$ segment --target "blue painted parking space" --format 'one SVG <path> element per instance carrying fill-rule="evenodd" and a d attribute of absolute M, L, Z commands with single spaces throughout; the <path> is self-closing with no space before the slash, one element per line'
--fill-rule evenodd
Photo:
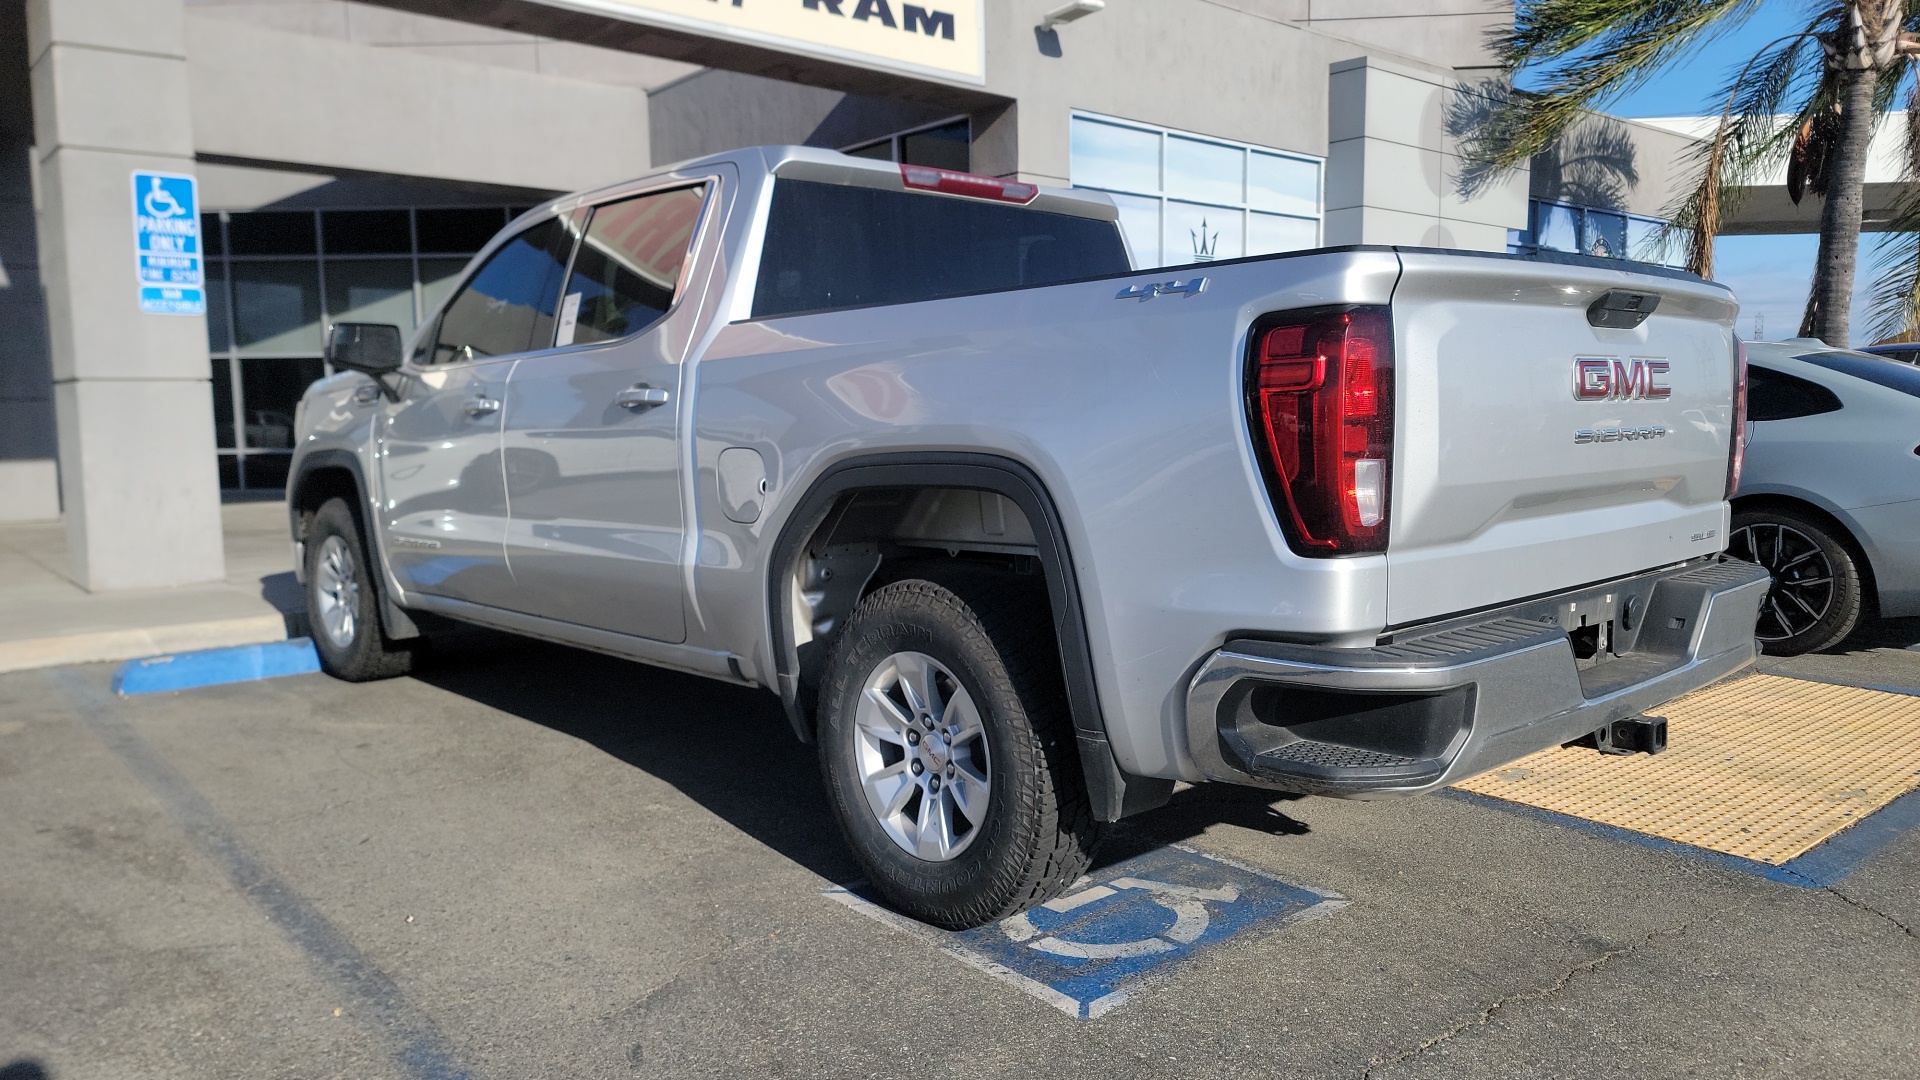
<path fill-rule="evenodd" d="M 1103 1016 L 1198 953 L 1252 932 L 1269 932 L 1338 909 L 1346 900 L 1195 849 L 1172 845 L 1107 867 L 1079 882 L 1060 898 L 997 924 L 961 932 L 942 932 L 886 910 L 865 897 L 857 887 L 829 889 L 826 895 L 880 921 L 921 938 L 974 967 L 1083 1019 Z"/>
<path fill-rule="evenodd" d="M 318 656 L 310 639 L 300 638 L 285 641 L 214 649 L 144 658 L 126 662 L 113 674 L 112 691 L 123 696 L 177 690 L 316 672 L 320 670 Z"/>

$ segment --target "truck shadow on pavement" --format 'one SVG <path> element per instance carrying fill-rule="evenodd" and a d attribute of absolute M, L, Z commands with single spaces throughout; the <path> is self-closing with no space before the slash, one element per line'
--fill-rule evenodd
<path fill-rule="evenodd" d="M 575 738 L 670 785 L 752 838 L 823 878 L 842 883 L 859 876 L 859 870 L 833 827 L 813 748 L 795 740 L 777 698 L 765 692 L 548 643 L 477 630 L 455 632 L 413 673 L 416 680 Z"/>
<path fill-rule="evenodd" d="M 623 762 L 669 784 L 750 837 L 823 878 L 842 884 L 861 875 L 833 824 L 813 747 L 796 741 L 776 697 L 768 693 L 553 644 L 470 629 L 456 633 L 414 672 L 420 682 L 578 739 Z M 1228 824 L 1279 837 L 1304 835 L 1310 827 L 1276 809 L 1274 803 L 1300 797 L 1217 784 L 1179 790 L 1166 806 L 1112 825 L 1095 864 L 1106 866 L 1170 844 L 1192 840 L 1214 825 Z"/>

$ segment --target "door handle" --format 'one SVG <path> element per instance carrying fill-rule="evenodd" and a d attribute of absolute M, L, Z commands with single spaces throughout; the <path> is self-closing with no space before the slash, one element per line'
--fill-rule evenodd
<path fill-rule="evenodd" d="M 470 416 L 480 416 L 495 413 L 500 409 L 500 401 L 482 396 L 469 399 L 464 403 L 464 411 Z"/>
<path fill-rule="evenodd" d="M 636 386 L 619 392 L 614 396 L 615 403 L 621 407 L 634 410 L 662 405 L 669 401 L 670 395 L 667 390 L 642 386 Z"/>

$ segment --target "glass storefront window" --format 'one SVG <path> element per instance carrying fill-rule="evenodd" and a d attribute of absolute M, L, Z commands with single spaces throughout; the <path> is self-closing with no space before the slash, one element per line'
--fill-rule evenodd
<path fill-rule="evenodd" d="M 306 387 L 325 375 L 324 363 L 319 358 L 287 359 L 246 358 L 241 361 L 242 395 L 244 414 L 242 426 L 245 442 L 249 449 L 291 451 L 293 447 L 293 412 Z"/>
<path fill-rule="evenodd" d="M 1164 265 L 1161 242 L 1161 200 L 1117 193 L 1107 192 L 1118 208 L 1122 232 L 1128 239 L 1133 259 L 1137 266 L 1146 267 Z"/>
<path fill-rule="evenodd" d="M 1659 239 L 1666 222 L 1612 210 L 1535 200 L 1530 203 L 1531 228 L 1523 232 L 1509 230 L 1509 251 L 1523 254 L 1545 250 L 1584 254 L 1606 258 L 1639 261 L 1684 268 L 1687 256 L 1684 230 L 1664 245 Z"/>
<path fill-rule="evenodd" d="M 222 449 L 233 449 L 235 445 L 233 425 L 233 400 L 231 370 L 231 361 L 223 356 L 217 356 L 210 361 L 210 370 L 217 446 Z"/>
<path fill-rule="evenodd" d="M 1538 204 L 1536 208 L 1535 243 L 1540 247 L 1558 251 L 1575 252 L 1580 250 L 1578 232 L 1577 212 L 1574 208 L 1553 204 Z"/>
<path fill-rule="evenodd" d="M 1585 225 L 1582 249 L 1587 254 L 1609 258 L 1623 259 L 1628 257 L 1626 234 L 1626 218 L 1620 214 L 1596 210 L 1586 210 L 1585 215 Z"/>
<path fill-rule="evenodd" d="M 318 353 L 321 348 L 319 269 L 317 261 L 235 261 L 231 265 L 235 344 L 244 353 Z"/>
<path fill-rule="evenodd" d="M 1300 158 L 1254 151 L 1250 155 L 1248 165 L 1248 203 L 1252 208 L 1287 214 L 1299 218 L 1317 218 L 1320 211 L 1320 169 L 1318 163 Z"/>
<path fill-rule="evenodd" d="M 1104 122 L 1076 116 L 1072 120 L 1071 169 L 1075 186 L 1096 187 L 1156 195 L 1161 193 L 1160 155 L 1162 136 L 1156 131 Z"/>
<path fill-rule="evenodd" d="M 291 453 L 252 454 L 243 459 L 245 471 L 245 487 L 261 491 L 285 488 L 290 466 Z"/>
<path fill-rule="evenodd" d="M 1321 160 L 1107 117 L 1076 113 L 1071 118 L 1071 175 L 1074 186 L 1101 190 L 1114 199 L 1136 263 L 1141 269 L 1312 248 L 1320 242 Z"/>
<path fill-rule="evenodd" d="M 971 170 L 971 121 L 965 117 L 903 131 L 871 142 L 844 148 L 842 152 L 857 157 L 959 171 Z"/>
<path fill-rule="evenodd" d="M 1254 212 L 1249 215 L 1247 230 L 1247 253 L 1253 255 L 1274 253 L 1311 248 L 1319 243 L 1317 222 L 1299 217 Z"/>
<path fill-rule="evenodd" d="M 329 259 L 325 265 L 327 312 L 330 322 L 355 322 L 389 324 L 400 327 L 403 335 L 410 334 L 415 325 L 414 300 L 414 273 L 411 259 Z"/>
<path fill-rule="evenodd" d="M 1244 254 L 1244 212 L 1234 208 L 1169 201 L 1165 204 L 1162 254 L 1172 265 L 1237 258 Z"/>
<path fill-rule="evenodd" d="M 900 136 L 900 161 L 904 163 L 967 172 L 971 167 L 970 143 L 971 130 L 970 121 L 962 121 Z"/>
<path fill-rule="evenodd" d="M 506 212 L 500 209 L 458 209 L 415 210 L 416 233 L 419 253 L 461 253 L 470 254 L 479 250 L 504 227 L 509 219 Z"/>
<path fill-rule="evenodd" d="M 1687 230 L 1676 230 L 1664 245 L 1661 241 L 1661 233 L 1665 223 L 1652 219 L 1629 217 L 1626 223 L 1626 240 L 1628 257 L 1636 260 L 1683 268 L 1687 261 L 1691 232 Z"/>
<path fill-rule="evenodd" d="M 322 214 L 322 235 L 326 254 L 330 256 L 356 254 L 410 254 L 412 250 L 411 226 L 408 212 L 404 210 L 369 210 L 365 211 L 327 211 Z"/>
<path fill-rule="evenodd" d="M 207 307 L 206 319 L 210 352 L 222 353 L 230 347 L 231 330 L 225 264 L 218 260 L 211 259 L 206 262 L 204 291 Z"/>
<path fill-rule="evenodd" d="M 1166 194 L 1172 197 L 1218 203 L 1242 204 L 1245 196 L 1244 177 L 1246 152 L 1243 147 L 1225 145 L 1179 136 L 1168 136 L 1166 148 Z"/>
<path fill-rule="evenodd" d="M 512 207 L 477 207 L 234 212 L 205 215 L 210 373 L 222 489 L 269 490 L 284 486 L 293 446 L 293 412 L 307 386 L 327 373 L 320 351 L 326 326 L 335 321 L 384 322 L 411 333 L 421 312 L 443 302 L 472 256 L 518 212 Z"/>
<path fill-rule="evenodd" d="M 268 211 L 228 215 L 226 236 L 231 255 L 240 256 L 277 256 L 313 254 L 317 252 L 314 215 L 311 211 Z"/>

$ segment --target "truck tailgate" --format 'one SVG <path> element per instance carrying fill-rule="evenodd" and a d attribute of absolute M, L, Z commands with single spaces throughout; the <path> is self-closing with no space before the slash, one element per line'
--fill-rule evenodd
<path fill-rule="evenodd" d="M 1721 550 L 1726 532 L 1725 497 L 1736 364 L 1732 324 L 1738 309 L 1729 291 L 1696 280 L 1570 265 L 1407 251 L 1392 303 L 1398 389 L 1389 562 L 1388 622 L 1398 626 L 1599 581 Z M 1635 329 L 1597 327 L 1589 323 L 1588 307 L 1611 289 L 1658 296 L 1657 310 Z"/>

